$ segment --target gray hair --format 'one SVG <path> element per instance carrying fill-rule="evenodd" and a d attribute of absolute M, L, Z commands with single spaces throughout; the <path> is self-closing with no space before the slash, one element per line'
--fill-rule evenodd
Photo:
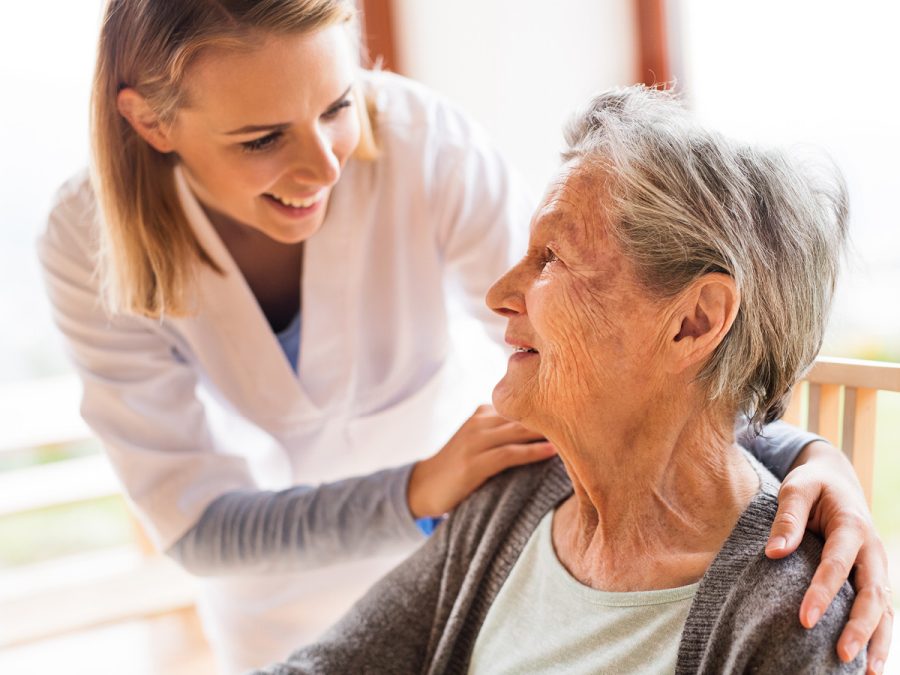
<path fill-rule="evenodd" d="M 732 329 L 706 363 L 697 378 L 711 397 L 747 414 L 756 429 L 782 416 L 792 386 L 808 370 L 820 349 L 847 234 L 848 205 L 845 181 L 834 166 L 789 157 L 782 152 L 738 143 L 699 126 L 671 93 L 638 86 L 599 94 L 568 125 L 563 159 L 603 170 L 602 201 L 614 238 L 649 291 L 661 297 L 674 297 L 707 272 L 723 272 L 733 277 L 742 297 Z"/>

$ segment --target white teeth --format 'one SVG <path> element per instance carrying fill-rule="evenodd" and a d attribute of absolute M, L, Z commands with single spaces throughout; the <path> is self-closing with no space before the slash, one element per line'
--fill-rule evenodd
<path fill-rule="evenodd" d="M 319 192 L 310 197 L 302 199 L 291 199 L 272 194 L 270 195 L 283 204 L 295 208 L 308 208 L 320 200 L 322 192 Z"/>
<path fill-rule="evenodd" d="M 515 347 L 515 351 L 517 352 L 536 353 L 536 350 L 529 348 L 519 347 Z"/>

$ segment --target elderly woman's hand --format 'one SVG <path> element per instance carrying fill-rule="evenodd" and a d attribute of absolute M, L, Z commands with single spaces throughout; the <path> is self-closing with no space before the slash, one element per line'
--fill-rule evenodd
<path fill-rule="evenodd" d="M 492 476 L 508 468 L 547 459 L 556 453 L 556 449 L 539 434 L 501 416 L 489 405 L 481 405 L 437 454 L 416 464 L 411 475 L 408 488 L 409 509 L 415 518 L 438 517 L 450 511 Z"/>
<path fill-rule="evenodd" d="M 800 622 L 808 628 L 814 626 L 855 567 L 854 585 L 857 595 L 847 624 L 837 644 L 837 653 L 842 660 L 849 662 L 868 641 L 868 673 L 882 673 L 890 644 L 893 619 L 885 549 L 876 532 L 861 488 L 851 466 L 842 453 L 826 443 L 815 441 L 805 448 L 784 480 L 779 496 L 779 505 L 766 550 L 769 558 L 784 558 L 798 547 L 806 527 L 826 538 L 822 558 L 800 608 Z"/>

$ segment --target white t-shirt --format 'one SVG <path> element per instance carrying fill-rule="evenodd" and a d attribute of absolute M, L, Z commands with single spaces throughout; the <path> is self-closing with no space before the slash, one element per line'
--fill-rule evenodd
<path fill-rule="evenodd" d="M 553 548 L 551 533 L 553 510 L 543 518 L 529 540 L 489 610 L 475 643 L 469 669 L 472 675 L 515 673 L 566 675 L 603 673 L 654 674 L 674 672 L 681 635 L 698 583 L 671 589 L 635 592 L 605 592 L 585 586 L 573 578 L 558 559 Z"/>

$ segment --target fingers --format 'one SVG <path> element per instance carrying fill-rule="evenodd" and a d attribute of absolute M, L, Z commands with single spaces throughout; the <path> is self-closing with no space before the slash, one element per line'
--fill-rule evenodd
<path fill-rule="evenodd" d="M 887 603 L 886 610 L 879 624 L 868 645 L 868 668 L 867 672 L 875 675 L 879 675 L 884 672 L 884 667 L 887 657 L 891 641 L 893 626 L 893 609 L 890 599 L 890 593 L 886 591 L 887 598 Z"/>
<path fill-rule="evenodd" d="M 796 550 L 803 536 L 814 501 L 814 496 L 792 484 L 785 482 L 779 493 L 779 503 L 765 551 L 769 558 L 776 559 L 784 557 Z"/>
<path fill-rule="evenodd" d="M 411 473 L 407 490 L 407 499 L 411 513 L 416 517 L 439 515 L 451 510 L 489 478 L 507 468 L 546 459 L 555 454 L 555 447 L 543 440 L 542 436 L 502 417 L 490 405 L 482 405 L 469 418 L 434 456 L 416 463 Z"/>
<path fill-rule="evenodd" d="M 507 419 L 498 414 L 491 404 L 483 404 L 478 407 L 464 425 L 472 425 L 478 428 L 483 429 L 491 428 L 511 423 Z"/>
<path fill-rule="evenodd" d="M 865 524 L 855 522 L 854 518 L 846 517 L 834 523 L 835 530 L 826 538 L 820 563 L 801 604 L 800 613 L 800 621 L 807 628 L 813 627 L 825 611 L 844 582 L 848 578 L 861 547 L 866 529 Z M 857 602 L 861 601 L 858 595 Z"/>
<path fill-rule="evenodd" d="M 882 618 L 885 606 L 882 599 L 884 595 L 883 588 L 868 586 L 858 592 L 852 608 L 849 619 L 837 643 L 837 652 L 842 661 L 848 662 L 855 658 L 859 651 L 869 640 L 880 623 Z"/>
<path fill-rule="evenodd" d="M 855 581 L 857 594 L 847 623 L 837 643 L 837 653 L 842 660 L 849 661 L 855 658 L 860 649 L 870 641 L 883 622 L 886 612 L 890 610 L 890 595 L 887 589 L 887 572 L 886 557 L 880 542 L 865 544 L 857 558 Z M 870 665 L 876 660 L 885 661 L 890 638 L 890 634 L 886 636 L 879 636 L 879 642 L 870 647 L 868 658 Z M 886 639 L 883 647 L 878 646 Z"/>
<path fill-rule="evenodd" d="M 510 444 L 499 447 L 483 454 L 481 458 L 483 463 L 482 469 L 486 474 L 485 479 L 508 468 L 545 460 L 556 454 L 556 449 L 550 442 L 543 442 Z"/>
<path fill-rule="evenodd" d="M 506 445 L 527 443 L 545 440 L 542 434 L 534 432 L 514 422 L 509 422 L 506 424 L 495 427 L 484 433 L 484 439 L 490 446 L 495 448 Z"/>
<path fill-rule="evenodd" d="M 491 405 L 484 404 L 479 406 L 462 428 L 473 435 L 469 438 L 476 439 L 470 448 L 476 452 L 481 452 L 509 444 L 524 443 L 543 440 L 543 435 L 529 430 L 517 422 L 511 421 L 499 415 Z"/>

